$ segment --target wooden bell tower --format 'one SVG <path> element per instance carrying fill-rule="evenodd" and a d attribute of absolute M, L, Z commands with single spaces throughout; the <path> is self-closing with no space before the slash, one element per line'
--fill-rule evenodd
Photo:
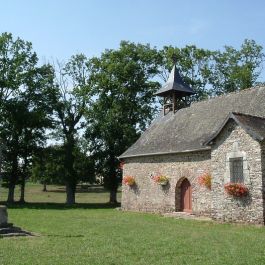
<path fill-rule="evenodd" d="M 174 61 L 174 65 L 167 81 L 165 85 L 160 89 L 158 91 L 155 95 L 162 97 L 163 97 L 163 111 L 164 115 L 172 111 L 174 113 L 178 110 L 182 108 L 187 106 L 187 102 L 186 97 L 195 94 L 194 90 L 192 88 L 185 84 L 178 71 Z"/>

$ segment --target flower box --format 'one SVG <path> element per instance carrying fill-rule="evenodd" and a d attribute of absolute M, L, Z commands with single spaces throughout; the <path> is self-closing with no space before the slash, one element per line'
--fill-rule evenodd
<path fill-rule="evenodd" d="M 202 186 L 204 186 L 210 190 L 211 190 L 211 185 L 212 177 L 210 173 L 208 172 L 206 172 L 204 173 L 198 177 L 198 183 Z"/>
<path fill-rule="evenodd" d="M 166 186 L 167 185 L 169 181 L 168 177 L 160 175 L 161 176 L 155 176 L 152 178 L 154 182 L 162 186 Z"/>
<path fill-rule="evenodd" d="M 123 177 L 122 183 L 125 185 L 130 186 L 130 187 L 135 185 L 136 184 L 135 179 L 133 176 L 127 176 Z"/>
<path fill-rule="evenodd" d="M 226 183 L 224 187 L 227 194 L 236 197 L 244 197 L 248 195 L 249 191 L 247 187 L 244 184 L 240 183 Z"/>
<path fill-rule="evenodd" d="M 168 184 L 168 180 L 166 181 L 161 181 L 157 183 L 162 186 L 166 186 Z"/>

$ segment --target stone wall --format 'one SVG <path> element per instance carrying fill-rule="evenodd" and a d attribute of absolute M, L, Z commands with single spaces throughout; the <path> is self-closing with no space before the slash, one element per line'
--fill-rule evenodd
<path fill-rule="evenodd" d="M 216 139 L 212 147 L 212 174 L 213 178 L 212 185 L 212 217 L 217 220 L 221 221 L 238 222 L 243 222 L 263 224 L 264 220 L 263 192 L 264 188 L 264 176 L 262 176 L 261 149 L 260 143 L 256 141 L 240 127 L 235 122 L 231 120 L 225 126 Z M 235 198 L 226 194 L 224 186 L 230 179 L 229 171 L 227 173 L 227 166 L 229 162 L 229 157 L 234 156 L 243 156 L 244 170 L 244 178 L 245 184 L 249 189 L 249 194 L 247 197 L 239 198 Z M 265 150 L 264 152 L 263 157 L 265 157 Z M 265 167 L 263 163 L 263 169 Z"/>
<path fill-rule="evenodd" d="M 198 185 L 198 176 L 204 172 L 210 170 L 210 151 L 201 151 L 203 152 L 198 152 L 167 155 L 151 156 L 133 158 L 129 158 L 125 160 L 123 176 L 135 176 L 136 184 L 133 188 L 123 185 L 122 198 L 122 209 L 129 210 L 155 212 L 170 212 L 180 210 L 180 186 L 183 179 L 186 178 L 190 181 L 192 189 L 192 209 L 193 213 L 203 215 L 209 215 L 211 206 L 211 192 L 206 188 Z M 157 184 L 149 177 L 152 175 L 165 175 L 170 178 L 169 184 L 164 187 Z"/>
<path fill-rule="evenodd" d="M 262 184 L 263 200 L 263 211 L 264 223 L 265 221 L 265 139 L 261 144 L 261 160 L 262 176 Z"/>

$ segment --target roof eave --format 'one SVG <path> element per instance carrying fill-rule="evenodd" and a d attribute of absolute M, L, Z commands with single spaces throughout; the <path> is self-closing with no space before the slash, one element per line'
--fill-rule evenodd
<path fill-rule="evenodd" d="M 144 154 L 128 155 L 122 155 L 117 158 L 120 159 L 129 158 L 140 157 L 155 156 L 164 155 L 177 154 L 186 153 L 190 153 L 194 152 L 203 151 L 211 150 L 211 147 L 207 146 L 204 147 L 195 149 L 179 151 L 164 152 L 148 153 Z"/>

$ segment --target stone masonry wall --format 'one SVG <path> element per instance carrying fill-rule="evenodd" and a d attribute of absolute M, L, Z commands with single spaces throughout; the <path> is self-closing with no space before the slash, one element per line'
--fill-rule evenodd
<path fill-rule="evenodd" d="M 262 184 L 263 200 L 263 212 L 264 222 L 265 220 L 265 142 L 264 140 L 261 144 L 261 159 L 262 175 Z"/>
<path fill-rule="evenodd" d="M 199 215 L 209 215 L 211 206 L 211 192 L 205 187 L 198 185 L 198 176 L 204 172 L 210 170 L 210 151 L 204 151 L 191 153 L 153 156 L 132 158 L 126 158 L 123 173 L 124 176 L 135 176 L 136 184 L 133 188 L 123 185 L 122 191 L 122 209 L 127 210 L 154 212 L 170 212 L 180 210 L 180 186 L 183 179 L 186 178 L 190 181 L 192 189 L 192 212 Z M 165 175 L 170 178 L 169 184 L 164 187 L 157 184 L 149 177 L 152 175 Z"/>
<path fill-rule="evenodd" d="M 212 183 L 212 217 L 217 220 L 222 221 L 252 223 L 263 224 L 264 220 L 264 204 L 263 196 L 264 186 L 263 182 L 264 176 L 262 176 L 261 149 L 260 143 L 255 140 L 233 121 L 229 121 L 217 137 L 212 147 L 212 174 L 213 178 Z M 226 194 L 224 186 L 230 179 L 227 164 L 232 154 L 234 157 L 243 155 L 244 171 L 244 178 L 245 184 L 249 189 L 249 194 L 247 197 L 239 198 L 235 198 Z M 263 173 L 265 168 L 264 162 L 265 151 L 263 151 Z"/>

